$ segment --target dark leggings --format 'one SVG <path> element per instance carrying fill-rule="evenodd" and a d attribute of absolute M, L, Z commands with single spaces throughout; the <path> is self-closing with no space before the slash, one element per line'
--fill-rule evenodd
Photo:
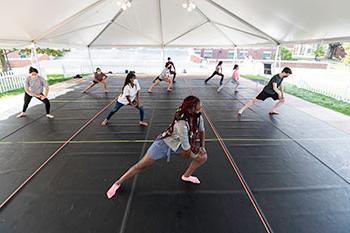
<path fill-rule="evenodd" d="M 25 93 L 24 100 L 24 104 L 22 112 L 26 112 L 26 111 L 33 96 L 28 95 L 30 94 Z M 50 103 L 48 99 L 46 98 L 43 100 L 40 99 L 40 98 L 36 98 L 41 101 L 45 104 L 46 112 L 48 115 L 50 112 Z M 42 96 L 42 93 L 41 94 Z"/>
<path fill-rule="evenodd" d="M 124 104 L 117 102 L 116 103 L 116 104 L 108 115 L 106 119 L 109 120 L 110 120 L 110 119 L 121 107 L 125 106 Z M 141 107 L 138 107 L 140 115 L 140 121 L 143 121 L 144 119 L 144 110 L 143 106 L 139 106 Z"/>
<path fill-rule="evenodd" d="M 176 76 L 176 72 L 174 71 L 170 71 L 170 74 L 173 74 L 173 81 L 175 81 Z"/>
<path fill-rule="evenodd" d="M 207 82 L 216 75 L 217 75 L 221 76 L 220 83 L 220 85 L 222 85 L 224 77 L 224 75 L 223 74 L 216 71 L 214 71 L 212 75 L 205 80 L 205 82 Z"/>

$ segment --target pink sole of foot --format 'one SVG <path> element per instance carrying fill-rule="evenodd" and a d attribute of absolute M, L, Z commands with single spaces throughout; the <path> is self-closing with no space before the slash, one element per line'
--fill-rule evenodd
<path fill-rule="evenodd" d="M 190 176 L 188 177 L 182 176 L 181 179 L 186 182 L 190 182 L 196 184 L 200 184 L 200 180 L 196 177 L 194 176 Z"/>
<path fill-rule="evenodd" d="M 108 198 L 109 199 L 113 197 L 118 189 L 119 189 L 120 185 L 113 184 L 109 190 L 108 190 L 106 194 Z"/>

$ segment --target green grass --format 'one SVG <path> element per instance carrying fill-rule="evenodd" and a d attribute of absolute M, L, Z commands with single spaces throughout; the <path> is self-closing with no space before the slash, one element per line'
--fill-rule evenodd
<path fill-rule="evenodd" d="M 284 87 L 284 91 L 287 93 L 300 98 L 304 100 L 327 108 L 344 114 L 350 116 L 350 104 L 321 94 L 316 93 L 300 88 L 296 87 L 295 85 L 285 84 Z M 268 80 L 266 77 L 253 75 L 241 75 L 242 77 L 264 84 L 266 84 Z"/>
<path fill-rule="evenodd" d="M 51 85 L 69 80 L 73 79 L 73 77 L 67 77 L 65 78 L 63 74 L 49 74 L 51 75 L 47 75 L 48 80 L 48 84 Z M 12 96 L 20 95 L 20 94 L 24 93 L 24 88 L 20 88 L 18 89 L 17 89 L 2 93 L 0 93 L 0 99 L 6 98 Z M 82 74 L 81 76 L 85 77 L 86 76 L 91 75 L 89 74 Z"/>
<path fill-rule="evenodd" d="M 67 77 L 65 78 L 63 74 L 50 74 L 52 75 L 48 75 L 48 80 L 47 80 L 49 85 L 51 85 L 62 82 L 69 80 L 70 80 L 74 77 Z"/>
<path fill-rule="evenodd" d="M 24 88 L 21 88 L 13 90 L 7 92 L 1 93 L 0 94 L 0 99 L 5 98 L 10 96 L 14 96 L 17 95 L 22 94 L 24 90 L 22 89 Z"/>

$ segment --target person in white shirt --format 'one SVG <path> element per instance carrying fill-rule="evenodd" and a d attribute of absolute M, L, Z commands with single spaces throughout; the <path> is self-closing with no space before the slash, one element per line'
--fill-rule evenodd
<path fill-rule="evenodd" d="M 120 108 L 124 106 L 129 105 L 138 109 L 140 113 L 140 120 L 139 122 L 140 126 L 148 126 L 148 125 L 144 120 L 144 109 L 140 101 L 140 90 L 141 88 L 137 80 L 136 81 L 136 76 L 134 72 L 129 72 L 127 76 L 126 77 L 123 88 L 122 87 L 122 92 L 118 98 L 118 99 L 115 106 L 101 124 L 103 126 L 107 125 L 110 119 Z"/>
<path fill-rule="evenodd" d="M 170 92 L 172 91 L 173 79 L 171 79 L 170 74 L 171 64 L 166 63 L 165 67 L 160 75 L 156 77 L 156 78 L 153 82 L 153 83 L 149 89 L 148 88 L 148 93 L 152 93 L 153 88 L 160 84 L 161 81 L 165 81 L 169 84 L 168 85 L 167 91 Z"/>
<path fill-rule="evenodd" d="M 209 77 L 204 81 L 206 85 L 208 81 L 216 75 L 219 75 L 221 77 L 220 82 L 220 87 L 223 83 L 224 75 L 223 76 L 222 69 L 222 63 L 224 62 L 220 61 L 219 62 L 217 66 L 216 66 L 215 70 L 210 77 Z"/>
<path fill-rule="evenodd" d="M 181 177 L 182 181 L 189 182 L 195 184 L 199 184 L 200 180 L 196 177 L 192 175 L 194 171 L 205 163 L 207 159 L 207 154 L 205 148 L 205 132 L 203 119 L 201 115 L 202 105 L 199 99 L 194 96 L 187 96 L 184 100 L 181 106 L 177 110 L 172 124 L 160 135 L 157 138 L 152 144 L 142 159 L 134 165 L 115 182 L 106 193 L 108 198 L 112 198 L 123 182 L 131 178 L 140 172 L 154 165 L 156 161 L 167 157 L 169 162 L 171 154 L 179 154 L 191 160 L 190 165 Z M 197 139 L 199 139 L 199 146 L 197 143 Z"/>

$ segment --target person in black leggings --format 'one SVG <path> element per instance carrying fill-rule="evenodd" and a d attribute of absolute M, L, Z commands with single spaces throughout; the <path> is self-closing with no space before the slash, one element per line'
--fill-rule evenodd
<path fill-rule="evenodd" d="M 173 76 L 173 83 L 175 83 L 176 73 L 176 69 L 173 62 L 172 63 L 170 56 L 169 58 L 168 56 L 167 61 L 165 65 L 165 67 L 171 67 L 169 68 L 170 74 L 174 75 Z"/>
<path fill-rule="evenodd" d="M 222 61 L 219 61 L 218 65 L 217 65 L 215 70 L 210 77 L 209 77 L 204 81 L 206 85 L 208 81 L 216 75 L 217 75 L 221 76 L 220 83 L 220 87 L 223 83 L 224 75 L 222 73 Z"/>
<path fill-rule="evenodd" d="M 26 115 L 26 111 L 32 98 L 33 97 L 34 97 L 41 101 L 45 104 L 46 112 L 46 117 L 50 118 L 54 118 L 54 116 L 50 114 L 50 103 L 47 97 L 48 95 L 49 89 L 47 81 L 42 77 L 38 75 L 38 70 L 32 67 L 30 67 L 29 71 L 30 75 L 27 78 L 25 82 L 25 89 L 24 104 L 22 112 L 17 116 L 18 118 L 27 116 Z"/>

